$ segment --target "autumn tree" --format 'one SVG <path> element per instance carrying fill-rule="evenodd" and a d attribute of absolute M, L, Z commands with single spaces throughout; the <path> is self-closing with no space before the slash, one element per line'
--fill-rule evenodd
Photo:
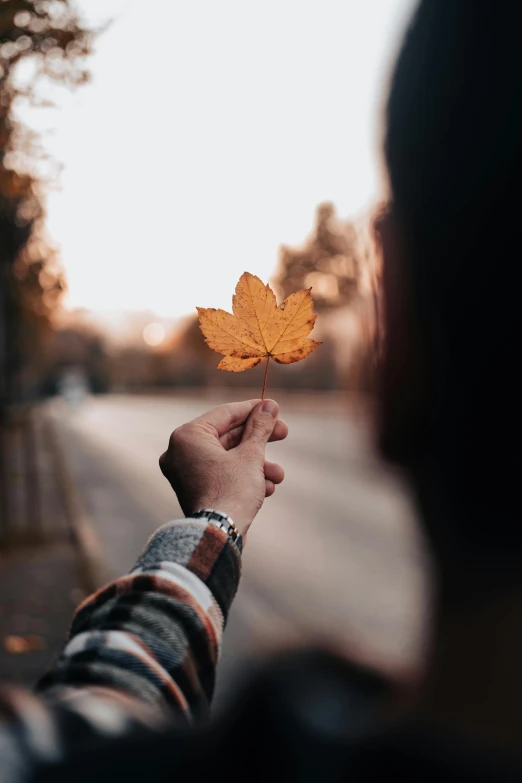
<path fill-rule="evenodd" d="M 361 250 L 358 231 L 352 223 L 339 220 L 331 203 L 327 202 L 318 205 L 314 229 L 302 246 L 294 248 L 281 245 L 278 271 L 273 280 L 283 299 L 296 290 L 312 287 L 315 301 L 318 310 L 350 304 L 356 295 L 361 272 Z"/>
<path fill-rule="evenodd" d="M 39 337 L 63 288 L 63 281 L 56 262 L 55 254 L 46 241 L 43 229 L 45 183 L 39 175 L 35 163 L 39 153 L 35 140 L 29 131 L 17 120 L 16 109 L 23 101 L 38 104 L 41 89 L 54 82 L 73 87 L 86 81 L 85 58 L 90 51 L 91 33 L 83 27 L 70 0 L 0 0 L 0 418 L 4 414 L 6 405 L 21 393 L 20 382 L 23 373 L 37 354 Z"/>
<path fill-rule="evenodd" d="M 318 205 L 315 226 L 301 247 L 280 247 L 279 264 L 273 281 L 281 296 L 287 296 L 292 290 L 311 287 L 317 310 L 333 318 L 323 320 L 323 324 L 330 325 L 330 339 L 339 344 L 335 352 L 339 369 L 338 384 L 366 391 L 373 391 L 382 349 L 383 338 L 381 318 L 381 269 L 380 256 L 372 230 L 374 215 L 365 215 L 356 221 L 339 219 L 331 202 Z M 339 318 L 358 324 L 355 332 L 358 336 L 355 342 L 348 340 L 340 326 Z M 345 341 L 349 346 L 349 358 L 344 345 Z"/>

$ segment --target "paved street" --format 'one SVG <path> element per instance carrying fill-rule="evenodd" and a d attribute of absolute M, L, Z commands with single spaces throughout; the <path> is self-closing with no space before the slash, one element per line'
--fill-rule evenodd
<path fill-rule="evenodd" d="M 285 482 L 265 504 L 250 533 L 244 559 L 244 575 L 225 637 L 222 678 L 237 661 L 262 657 L 272 649 L 318 639 L 372 659 L 394 670 L 410 666 L 417 658 L 426 590 L 418 538 L 410 505 L 396 477 L 382 469 L 371 455 L 364 419 L 320 398 L 309 400 L 286 398 L 280 408 L 291 429 L 286 442 L 268 445 L 268 459 L 280 461 L 286 472 Z M 78 411 L 68 411 L 63 404 L 55 408 L 70 470 L 77 483 L 88 515 L 99 537 L 110 576 L 130 569 L 145 541 L 158 525 L 180 514 L 176 499 L 158 467 L 158 455 L 165 449 L 171 429 L 224 400 L 193 397 L 149 397 L 109 396 L 89 399 Z"/>

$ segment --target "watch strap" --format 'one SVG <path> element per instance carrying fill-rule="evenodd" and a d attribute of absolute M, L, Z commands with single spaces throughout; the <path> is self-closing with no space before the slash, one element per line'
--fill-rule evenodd
<path fill-rule="evenodd" d="M 191 518 L 202 519 L 206 519 L 214 523 L 223 530 L 224 530 L 235 544 L 241 536 L 232 519 L 225 513 L 215 509 L 208 509 L 201 509 L 190 515 Z"/>

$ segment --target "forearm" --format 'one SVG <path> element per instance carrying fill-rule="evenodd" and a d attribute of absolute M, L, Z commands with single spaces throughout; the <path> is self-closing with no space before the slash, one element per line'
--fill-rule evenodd
<path fill-rule="evenodd" d="M 78 609 L 73 620 L 69 640 L 57 662 L 39 684 L 38 691 L 54 702 L 64 689 L 102 686 L 123 692 L 163 713 L 173 713 L 189 721 L 206 715 L 213 692 L 216 667 L 224 625 L 239 582 L 240 570 L 240 549 L 215 525 L 194 520 L 184 520 L 165 525 L 151 538 L 131 574 L 115 581 L 86 600 Z"/>

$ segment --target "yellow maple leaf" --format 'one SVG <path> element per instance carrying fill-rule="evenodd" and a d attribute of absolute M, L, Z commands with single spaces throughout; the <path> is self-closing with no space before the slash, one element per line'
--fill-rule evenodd
<path fill-rule="evenodd" d="M 314 303 L 309 289 L 293 293 L 278 307 L 273 291 L 256 276 L 245 271 L 237 284 L 233 298 L 233 314 L 214 308 L 197 308 L 200 327 L 210 348 L 225 356 L 218 364 L 218 369 L 234 372 L 240 372 L 254 367 L 267 360 L 263 390 L 263 397 L 270 358 L 281 364 L 289 364 L 303 359 L 321 344 L 307 337 L 314 325 L 317 316 L 313 312 Z"/>

